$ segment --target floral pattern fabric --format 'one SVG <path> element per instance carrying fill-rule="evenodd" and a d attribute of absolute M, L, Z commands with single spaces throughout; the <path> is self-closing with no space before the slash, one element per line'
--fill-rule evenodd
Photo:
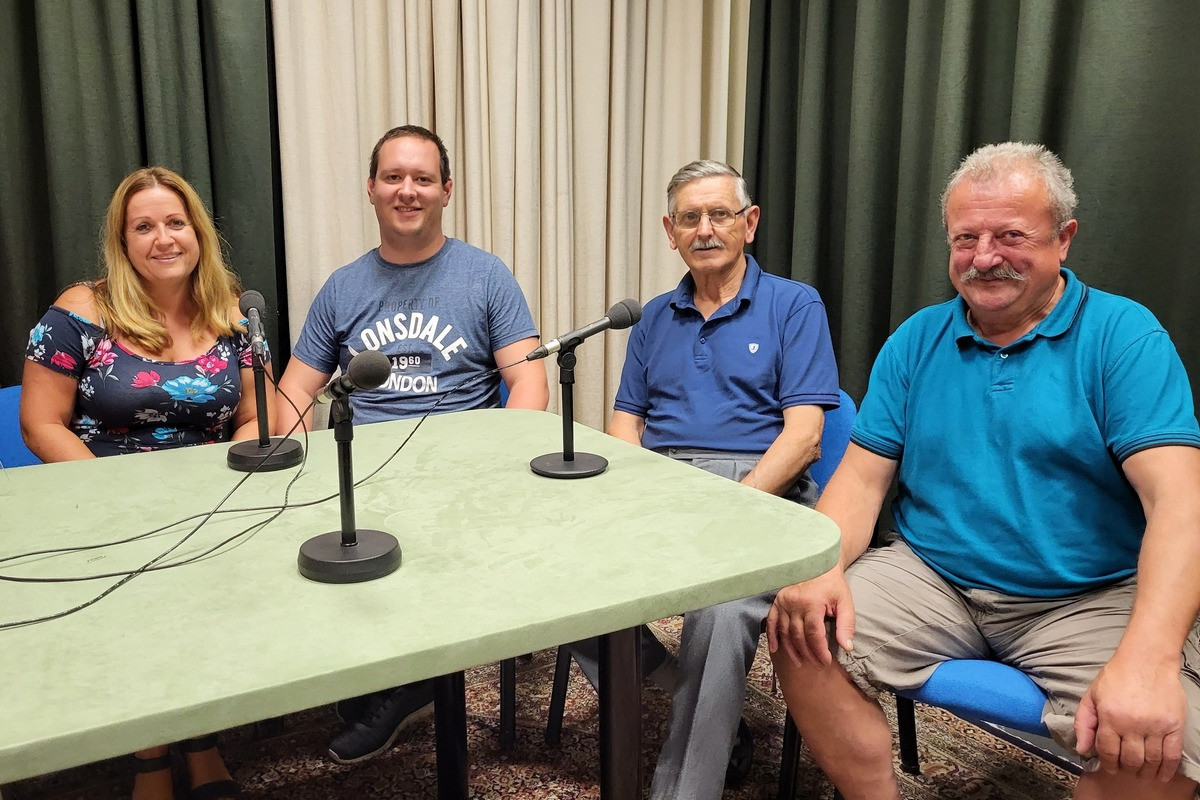
<path fill-rule="evenodd" d="M 241 369 L 253 366 L 249 338 L 243 333 L 220 337 L 207 353 L 186 361 L 164 362 L 131 353 L 110 337 L 103 328 L 67 310 L 53 305 L 31 331 L 25 358 L 78 380 L 75 408 L 69 426 L 97 457 L 226 441 L 232 436 L 231 423 L 241 396 Z"/>

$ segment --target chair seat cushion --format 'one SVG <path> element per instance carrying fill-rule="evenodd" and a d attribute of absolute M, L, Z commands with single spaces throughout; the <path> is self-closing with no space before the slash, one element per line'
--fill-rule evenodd
<path fill-rule="evenodd" d="M 950 660 L 940 665 L 923 687 L 896 692 L 901 696 L 929 705 L 938 706 L 972 722 L 989 722 L 1048 737 L 1050 733 L 1040 720 L 1047 697 L 1030 678 L 1018 669 L 990 660 Z"/>

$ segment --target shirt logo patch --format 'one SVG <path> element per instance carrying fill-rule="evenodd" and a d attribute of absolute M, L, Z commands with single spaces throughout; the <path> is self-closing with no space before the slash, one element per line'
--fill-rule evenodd
<path fill-rule="evenodd" d="M 755 342 L 751 342 L 748 346 L 750 354 L 756 353 L 759 349 L 759 343 Z"/>

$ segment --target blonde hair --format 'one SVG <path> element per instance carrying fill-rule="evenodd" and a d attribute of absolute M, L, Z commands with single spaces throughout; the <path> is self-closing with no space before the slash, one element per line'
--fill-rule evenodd
<path fill-rule="evenodd" d="M 136 170 L 125 178 L 115 191 L 107 211 L 103 235 L 104 278 L 95 284 L 94 293 L 96 309 L 105 328 L 114 336 L 124 338 L 151 352 L 161 352 L 171 345 L 171 338 L 161 319 L 161 312 L 155 305 L 128 257 L 125 239 L 126 214 L 129 201 L 137 192 L 160 186 L 172 191 L 180 198 L 199 245 L 199 262 L 191 277 L 191 298 L 197 310 L 190 327 L 193 341 L 201 341 L 211 330 L 218 336 L 228 336 L 240 329 L 230 317 L 231 302 L 241 293 L 237 278 L 225 261 L 221 239 L 200 197 L 182 177 L 167 168 L 153 166 Z"/>

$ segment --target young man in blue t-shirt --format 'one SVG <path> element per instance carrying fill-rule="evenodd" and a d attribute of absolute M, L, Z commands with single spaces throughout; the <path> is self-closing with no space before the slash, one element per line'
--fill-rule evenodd
<path fill-rule="evenodd" d="M 302 410 L 338 368 L 344 370 L 354 354 L 369 349 L 384 353 L 392 361 L 392 374 L 380 388 L 350 395 L 358 424 L 423 415 L 444 395 L 438 413 L 499 405 L 499 381 L 508 385 L 510 407 L 545 410 L 549 396 L 544 364 L 520 361 L 538 345 L 537 332 L 524 297 L 511 272 L 496 256 L 444 235 L 441 218 L 453 188 L 446 148 L 434 133 L 418 126 L 402 126 L 389 131 L 374 147 L 366 189 L 378 221 L 381 245 L 333 273 L 317 294 L 278 387 L 293 401 L 277 400 L 277 431 L 288 432 L 297 419 L 293 403 Z M 478 374 L 516 362 L 498 376 L 451 391 Z"/>
<path fill-rule="evenodd" d="M 549 394 L 544 364 L 522 361 L 539 343 L 529 308 L 511 272 L 496 256 L 444 235 L 441 218 L 453 190 L 448 154 L 440 138 L 425 128 L 409 125 L 392 129 L 378 141 L 371 156 L 367 192 L 378 221 L 381 245 L 333 273 L 315 297 L 290 361 L 277 385 L 276 433 L 290 432 L 302 411 L 339 368 L 344 372 L 353 355 L 367 349 L 383 352 L 393 363 L 389 379 L 376 390 L 354 392 L 350 398 L 358 424 L 420 416 L 434 409 L 439 413 L 500 405 L 500 380 L 508 389 L 507 407 L 546 410 Z M 433 708 L 433 681 L 422 681 L 339 703 L 338 710 L 347 727 L 330 743 L 330 756 L 340 763 L 353 763 L 376 756 L 390 747 L 401 729 Z M 506 367 L 499 376 L 471 380 L 499 366 Z M 312 427 L 311 412 L 304 423 Z"/>

